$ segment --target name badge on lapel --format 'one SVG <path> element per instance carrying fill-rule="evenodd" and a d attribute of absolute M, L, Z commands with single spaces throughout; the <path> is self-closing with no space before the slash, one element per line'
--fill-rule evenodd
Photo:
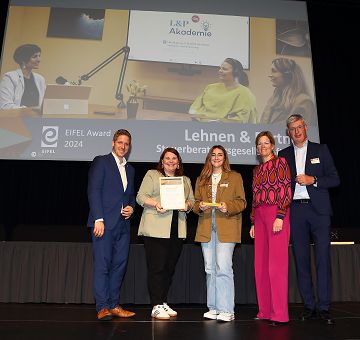
<path fill-rule="evenodd" d="M 226 187 L 227 188 L 229 184 L 227 183 L 223 183 L 219 185 L 221 186 L 219 187 Z"/>
<path fill-rule="evenodd" d="M 320 159 L 318 158 L 314 158 L 310 160 L 311 162 L 311 164 L 319 164 L 320 163 Z"/>

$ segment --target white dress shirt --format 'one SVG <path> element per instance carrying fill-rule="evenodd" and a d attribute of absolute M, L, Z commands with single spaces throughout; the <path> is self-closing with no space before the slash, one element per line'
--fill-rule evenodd
<path fill-rule="evenodd" d="M 122 182 L 123 184 L 123 188 L 125 192 L 127 188 L 127 178 L 126 173 L 125 166 L 127 162 L 128 161 L 124 158 L 122 158 L 122 162 L 120 162 L 120 160 L 112 151 L 112 155 L 114 156 L 117 166 L 118 167 Z"/>
<path fill-rule="evenodd" d="M 296 169 L 297 175 L 304 174 L 305 174 L 305 166 L 307 151 L 308 141 L 306 141 L 302 147 L 298 147 L 294 145 L 295 160 L 296 164 Z M 295 189 L 293 198 L 294 200 L 301 199 L 309 199 L 310 197 L 307 191 L 307 190 L 306 186 L 302 186 L 297 183 L 295 185 Z"/>

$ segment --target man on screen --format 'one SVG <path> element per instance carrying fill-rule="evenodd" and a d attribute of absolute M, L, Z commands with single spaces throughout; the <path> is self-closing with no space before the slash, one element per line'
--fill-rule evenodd
<path fill-rule="evenodd" d="M 114 133 L 112 144 L 112 152 L 106 155 L 95 157 L 90 167 L 88 179 L 88 198 L 90 209 L 88 220 L 88 227 L 92 228 L 92 237 L 94 268 L 94 293 L 98 320 L 111 320 L 113 316 L 122 317 L 130 317 L 136 314 L 119 307 L 120 288 L 125 273 L 130 243 L 130 223 L 129 219 L 133 213 L 135 204 L 134 185 L 134 168 L 126 162 L 125 156 L 128 152 L 131 144 L 131 135 L 127 130 L 121 129 Z"/>
<path fill-rule="evenodd" d="M 307 138 L 307 123 L 300 114 L 293 114 L 287 120 L 287 130 L 292 141 L 292 145 L 279 152 L 279 157 L 284 157 L 289 165 L 291 173 L 291 182 L 293 198 L 290 208 L 291 239 L 297 268 L 298 284 L 300 292 L 304 301 L 305 308 L 299 319 L 304 321 L 318 317 L 333 325 L 329 312 L 331 297 L 331 274 L 330 251 L 330 217 L 332 213 L 328 189 L 339 185 L 339 177 L 331 155 L 326 145 L 310 142 Z M 317 283 L 317 301 L 315 301 L 311 272 L 310 249 L 310 239 L 314 240 L 315 248 Z"/>

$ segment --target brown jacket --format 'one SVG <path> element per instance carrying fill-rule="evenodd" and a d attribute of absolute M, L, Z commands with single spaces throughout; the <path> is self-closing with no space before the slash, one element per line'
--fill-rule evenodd
<path fill-rule="evenodd" d="M 313 101 L 310 96 L 304 93 L 300 93 L 295 99 L 292 105 L 289 110 L 285 110 L 282 108 L 272 108 L 269 103 L 266 105 L 263 113 L 260 120 L 260 123 L 267 124 L 281 124 L 286 126 L 286 122 L 288 117 L 293 114 L 297 113 L 302 115 L 306 121 L 308 125 L 315 126 L 317 125 L 317 118 L 316 109 Z"/>
<path fill-rule="evenodd" d="M 218 236 L 220 242 L 235 242 L 240 243 L 241 241 L 242 211 L 246 208 L 246 203 L 242 177 L 239 173 L 233 171 L 229 172 L 223 172 L 217 188 L 216 203 L 225 202 L 227 206 L 227 213 L 223 213 L 216 209 L 216 228 Z M 211 188 L 211 180 L 203 186 L 199 186 L 199 177 L 196 182 L 195 191 L 195 203 L 193 210 L 199 217 L 195 241 L 198 242 L 209 242 L 211 238 L 212 222 L 212 210 L 211 208 L 204 211 L 200 210 L 199 205 L 200 201 L 209 201 L 209 195 Z"/>

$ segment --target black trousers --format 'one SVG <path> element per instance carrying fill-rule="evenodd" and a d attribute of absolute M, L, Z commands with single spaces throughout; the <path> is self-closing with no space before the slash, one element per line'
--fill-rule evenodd
<path fill-rule="evenodd" d="M 177 211 L 174 210 L 170 238 L 143 237 L 147 263 L 148 275 L 148 286 L 151 304 L 153 305 L 162 304 L 163 302 L 167 302 L 167 296 L 175 269 L 183 247 L 183 240 L 178 238 L 177 217 Z"/>

